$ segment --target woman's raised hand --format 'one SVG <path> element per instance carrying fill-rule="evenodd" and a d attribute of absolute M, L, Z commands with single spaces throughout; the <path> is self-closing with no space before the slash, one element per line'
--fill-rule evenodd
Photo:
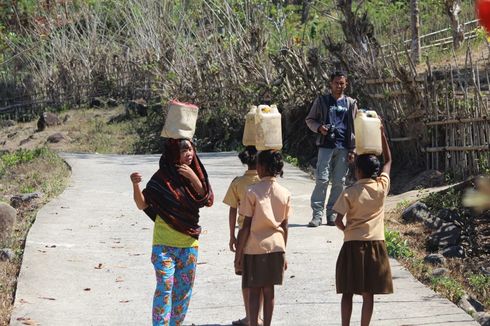
<path fill-rule="evenodd" d="M 137 184 L 141 182 L 142 180 L 142 176 L 139 172 L 135 172 L 130 175 L 130 178 L 133 184 Z"/>

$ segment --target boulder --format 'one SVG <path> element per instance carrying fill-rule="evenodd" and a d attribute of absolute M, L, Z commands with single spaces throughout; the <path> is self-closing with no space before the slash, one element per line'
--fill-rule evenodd
<path fill-rule="evenodd" d="M 16 122 L 13 120 L 0 120 L 0 127 L 5 128 L 11 127 L 16 125 Z"/>
<path fill-rule="evenodd" d="M 476 321 L 481 325 L 484 326 L 490 326 L 490 313 L 480 312 L 478 312 L 475 316 Z"/>
<path fill-rule="evenodd" d="M 458 245 L 459 246 L 451 246 L 444 249 L 441 252 L 442 255 L 447 258 L 462 258 L 466 255 L 464 255 L 464 250 L 462 246 Z"/>
<path fill-rule="evenodd" d="M 56 133 L 51 135 L 47 138 L 47 142 L 50 143 L 58 143 L 64 139 L 66 139 L 65 138 L 62 133 Z"/>
<path fill-rule="evenodd" d="M 445 268 L 435 268 L 432 272 L 432 276 L 441 277 L 439 276 L 444 276 L 448 274 L 449 274 L 449 270 Z"/>
<path fill-rule="evenodd" d="M 100 99 L 95 97 L 90 100 L 89 107 L 92 108 L 97 107 L 101 107 L 103 106 L 103 102 Z"/>
<path fill-rule="evenodd" d="M 147 116 L 148 112 L 148 109 L 146 101 L 142 98 L 138 99 L 129 101 L 126 106 L 126 114 L 129 116 L 139 115 L 140 116 Z"/>
<path fill-rule="evenodd" d="M 429 229 L 436 230 L 440 228 L 443 224 L 443 220 L 435 216 L 431 215 L 429 215 L 429 217 L 425 220 L 424 221 L 424 226 Z"/>
<path fill-rule="evenodd" d="M 16 220 L 16 216 L 17 212 L 14 208 L 9 205 L 5 203 L 0 203 L 0 242 L 4 241 L 9 237 Z"/>
<path fill-rule="evenodd" d="M 113 98 L 109 98 L 107 101 L 107 105 L 110 107 L 114 107 L 118 105 L 117 101 Z"/>
<path fill-rule="evenodd" d="M 42 131 L 46 129 L 48 127 L 52 127 L 61 124 L 61 122 L 57 115 L 53 113 L 49 112 L 45 112 L 43 113 L 42 113 L 37 123 L 38 131 Z"/>
<path fill-rule="evenodd" d="M 441 186 L 445 183 L 444 176 L 442 172 L 435 170 L 426 170 L 417 175 L 416 177 L 412 178 L 402 187 L 400 192 L 405 192 L 419 188 L 425 188 Z"/>
<path fill-rule="evenodd" d="M 424 259 L 424 262 L 434 265 L 441 265 L 445 263 L 446 259 L 440 254 L 435 253 L 427 255 Z"/>
<path fill-rule="evenodd" d="M 17 208 L 23 205 L 24 204 L 28 203 L 35 199 L 39 198 L 43 195 L 41 193 L 35 192 L 36 193 L 32 193 L 19 195 L 12 196 L 10 200 L 10 204 L 14 207 Z"/>
<path fill-rule="evenodd" d="M 459 216 L 457 212 L 453 210 L 442 208 L 444 209 L 439 210 L 436 215 L 437 217 L 446 222 L 453 222 L 459 219 Z"/>
<path fill-rule="evenodd" d="M 4 249 L 0 249 L 0 261 L 11 261 L 15 258 L 15 254 L 13 250 L 8 248 L 2 248 Z"/>
<path fill-rule="evenodd" d="M 461 229 L 457 226 L 452 223 L 444 223 L 438 230 L 434 232 L 428 237 L 427 242 L 427 249 L 430 251 L 434 251 L 440 248 L 446 248 L 452 246 L 458 245 L 461 237 Z"/>
<path fill-rule="evenodd" d="M 19 146 L 22 146 L 29 142 L 31 139 L 32 138 L 28 138 L 24 139 L 19 142 Z"/>
<path fill-rule="evenodd" d="M 420 202 L 416 202 L 408 207 L 404 210 L 401 216 L 403 221 L 407 223 L 410 223 L 419 221 L 423 221 L 429 219 L 430 213 L 429 209 L 428 208 L 424 203 Z"/>

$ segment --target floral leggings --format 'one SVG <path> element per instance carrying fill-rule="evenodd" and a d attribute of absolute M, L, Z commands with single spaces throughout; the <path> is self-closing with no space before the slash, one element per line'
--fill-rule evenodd
<path fill-rule="evenodd" d="M 154 296 L 152 314 L 153 326 L 160 325 L 178 326 L 183 324 L 188 307 L 190 301 L 197 263 L 198 247 L 182 248 L 160 245 L 153 245 L 151 260 L 155 268 L 157 284 Z"/>

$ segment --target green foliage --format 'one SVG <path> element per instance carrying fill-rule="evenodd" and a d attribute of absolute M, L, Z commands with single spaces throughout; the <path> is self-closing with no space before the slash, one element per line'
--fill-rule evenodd
<path fill-rule="evenodd" d="M 409 201 L 411 200 L 405 199 L 400 201 L 397 204 L 395 209 L 399 211 L 403 210 L 409 206 L 411 202 Z"/>
<path fill-rule="evenodd" d="M 39 148 L 32 150 L 20 149 L 14 152 L 10 153 L 5 153 L 0 156 L 0 176 L 2 176 L 8 168 L 21 164 L 33 161 L 35 158 L 50 155 L 50 153 L 48 149 L 44 147 Z"/>
<path fill-rule="evenodd" d="M 399 232 L 395 231 L 385 230 L 385 241 L 388 253 L 390 257 L 397 258 L 409 258 L 413 256 L 413 252 L 409 248 L 407 240 L 402 239 Z"/>
<path fill-rule="evenodd" d="M 465 293 L 461 284 L 452 278 L 448 276 L 435 276 L 430 278 L 430 282 L 431 286 L 435 291 L 440 292 L 444 294 L 452 301 L 456 303 L 460 300 Z"/>
<path fill-rule="evenodd" d="M 298 158 L 292 156 L 284 153 L 283 155 L 284 161 L 294 166 L 298 167 L 300 166 L 300 162 L 299 162 Z"/>
<path fill-rule="evenodd" d="M 490 292 L 490 277 L 489 275 L 477 274 L 470 274 L 467 278 L 468 282 L 472 287 L 474 291 L 475 291 L 483 297 L 484 297 L 488 298 L 487 302 L 484 304 L 490 304 L 490 298 L 487 296 Z"/>
<path fill-rule="evenodd" d="M 454 188 L 450 188 L 449 190 L 445 191 L 431 193 L 421 200 L 424 203 L 433 210 L 437 211 L 444 208 L 449 209 L 458 209 L 463 207 L 462 202 L 462 197 L 461 193 Z"/>

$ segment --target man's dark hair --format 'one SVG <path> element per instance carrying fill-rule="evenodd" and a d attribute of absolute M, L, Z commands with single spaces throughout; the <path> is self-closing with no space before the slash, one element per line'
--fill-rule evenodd
<path fill-rule="evenodd" d="M 339 77 L 343 77 L 347 78 L 347 74 L 341 71 L 336 71 L 332 73 L 330 77 L 330 81 L 332 81 L 336 78 Z"/>

